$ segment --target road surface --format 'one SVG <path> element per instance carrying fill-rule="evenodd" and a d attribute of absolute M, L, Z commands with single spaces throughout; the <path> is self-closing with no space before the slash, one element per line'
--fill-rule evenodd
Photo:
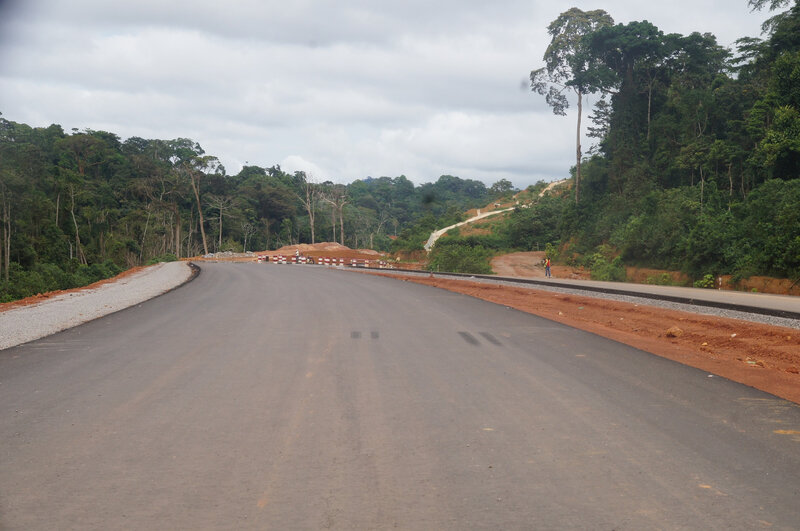
<path fill-rule="evenodd" d="M 0 352 L 0 529 L 641 529 L 798 528 L 800 519 L 800 407 L 763 393 L 556 323 L 479 300 L 402 281 L 308 266 L 208 263 L 195 281 L 162 297 L 62 333 Z"/>

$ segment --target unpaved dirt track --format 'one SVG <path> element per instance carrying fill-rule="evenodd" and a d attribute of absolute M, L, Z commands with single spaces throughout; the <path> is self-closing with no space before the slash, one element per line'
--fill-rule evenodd
<path fill-rule="evenodd" d="M 185 287 L 141 305 L 48 338 L 0 352 L 0 529 L 165 529 L 336 529 L 747 528 L 795 529 L 800 517 L 800 407 L 773 396 L 554 322 L 472 298 L 398 280 L 349 274 L 317 267 L 205 263 L 200 277 Z"/>

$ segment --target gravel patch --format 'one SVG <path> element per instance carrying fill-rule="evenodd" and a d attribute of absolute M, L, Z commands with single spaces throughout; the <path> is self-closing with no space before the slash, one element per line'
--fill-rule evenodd
<path fill-rule="evenodd" d="M 131 275 L 95 288 L 62 294 L 33 305 L 15 308 L 0 313 L 0 350 L 21 344 L 53 334 L 143 302 L 166 292 L 188 281 L 192 276 L 192 269 L 188 262 L 171 262 L 156 264 Z"/>
<path fill-rule="evenodd" d="M 541 285 L 535 285 L 474 277 L 453 277 L 442 274 L 439 278 L 461 279 L 470 281 L 503 285 L 519 288 L 546 291 L 619 301 L 639 305 L 669 309 L 699 314 L 723 317 L 795 329 L 800 329 L 800 320 L 720 308 L 667 301 L 645 297 L 640 297 L 629 295 L 609 294 L 575 288 L 569 288 Z M 429 273 L 418 273 L 399 270 L 395 270 L 390 273 L 417 276 L 429 276 Z"/>

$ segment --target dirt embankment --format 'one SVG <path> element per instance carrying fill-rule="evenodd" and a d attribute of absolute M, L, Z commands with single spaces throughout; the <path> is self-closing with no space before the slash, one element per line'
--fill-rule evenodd
<path fill-rule="evenodd" d="M 510 307 L 600 335 L 640 349 L 756 388 L 800 404 L 800 331 L 794 329 L 614 301 L 598 298 L 561 294 L 545 291 L 454 279 L 402 276 L 383 273 L 371 273 L 389 276 L 458 292 Z"/>
<path fill-rule="evenodd" d="M 545 251 L 532 251 L 512 253 L 496 257 L 490 263 L 493 271 L 500 276 L 505 276 L 525 278 L 545 278 L 545 272 L 544 265 Z M 552 264 L 551 269 L 552 276 L 556 278 L 579 279 L 590 279 L 590 272 L 581 267 L 576 267 Z"/>

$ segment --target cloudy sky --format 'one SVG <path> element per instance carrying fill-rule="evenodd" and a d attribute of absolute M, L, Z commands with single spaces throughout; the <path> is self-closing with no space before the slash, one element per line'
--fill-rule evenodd
<path fill-rule="evenodd" d="M 237 173 L 244 164 L 308 171 L 317 179 L 345 182 L 367 177 L 407 175 L 415 183 L 430 182 L 445 174 L 481 180 L 489 185 L 504 177 L 521 188 L 540 180 L 549 181 L 565 177 L 574 159 L 575 116 L 558 117 L 528 87 L 528 73 L 539 66 L 549 40 L 545 26 L 567 8 L 604 9 L 618 22 L 647 19 L 666 32 L 712 32 L 724 46 L 743 36 L 758 36 L 765 13 L 749 13 L 746 0 L 674 0 L 667 2 L 643 2 L 639 0 L 561 1 L 545 0 L 405 0 L 167 0 L 0 0 L 0 111 L 6 119 L 41 127 L 58 122 L 68 131 L 72 128 L 106 130 L 121 136 L 168 139 L 186 136 L 200 143 L 208 154 L 217 155 L 230 173 Z"/>

